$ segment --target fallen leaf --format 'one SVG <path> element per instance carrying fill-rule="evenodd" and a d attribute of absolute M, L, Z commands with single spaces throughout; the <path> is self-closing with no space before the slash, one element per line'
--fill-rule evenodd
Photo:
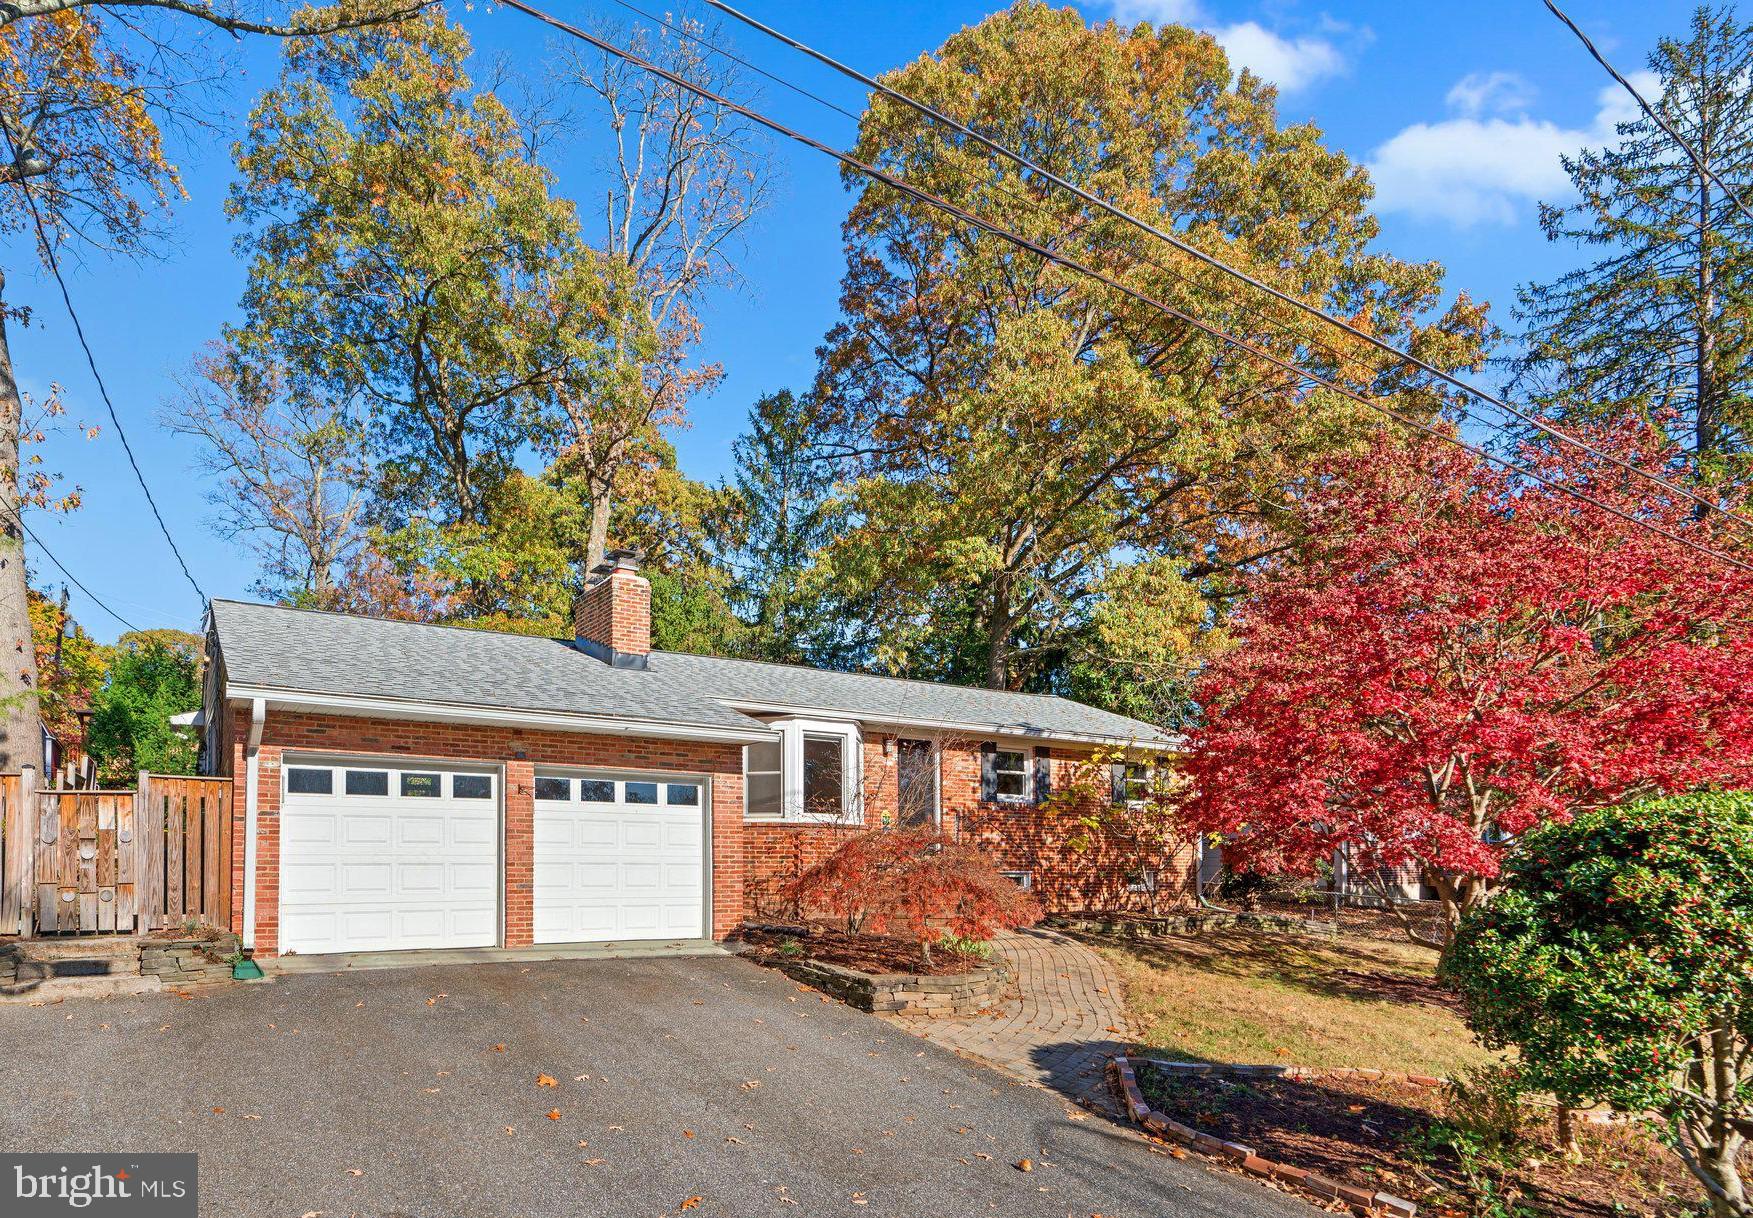
<path fill-rule="evenodd" d="M 508 1136 L 514 1135 L 515 1131 L 515 1126 L 508 1125 L 504 1127 L 504 1133 Z"/>
<path fill-rule="evenodd" d="M 225 1109 L 222 1107 L 215 1106 L 211 1110 L 213 1114 L 219 1115 L 224 1113 Z"/>
<path fill-rule="evenodd" d="M 559 1109 L 554 1109 L 546 1114 L 548 1120 L 555 1121 L 562 1119 L 562 1115 Z"/>
<path fill-rule="evenodd" d="M 679 1209 L 683 1211 L 690 1210 L 697 1208 L 702 1201 L 702 1197 L 698 1195 L 694 1195 L 687 1198 L 680 1203 Z"/>
<path fill-rule="evenodd" d="M 356 1177 L 361 1177 L 364 1173 L 362 1169 L 354 1168 L 346 1169 L 346 1174 Z"/>
<path fill-rule="evenodd" d="M 741 1088 L 746 1091 L 751 1091 L 759 1088 L 762 1084 L 757 1080 L 749 1080 L 741 1084 Z"/>
<path fill-rule="evenodd" d="M 506 1051 L 506 1045 L 503 1043 L 499 1043 L 492 1046 L 492 1051 L 502 1053 Z"/>
<path fill-rule="evenodd" d="M 607 1160 L 600 1158 L 591 1158 L 584 1161 L 587 1165 L 602 1165 Z"/>
<path fill-rule="evenodd" d="M 251 1114 L 244 1114 L 239 1117 L 243 1120 L 258 1121 L 262 1119 L 259 1115 Z"/>
<path fill-rule="evenodd" d="M 1013 1165 L 1020 1171 L 1027 1173 L 1033 1171 L 1033 1162 L 1028 1158 L 1022 1158 Z"/>
<path fill-rule="evenodd" d="M 591 1075 L 585 1074 L 574 1075 L 574 1081 L 583 1081 L 589 1079 Z"/>
<path fill-rule="evenodd" d="M 436 1094 L 440 1093 L 441 1089 L 437 1087 L 423 1088 L 424 1093 L 429 1094 Z"/>
<path fill-rule="evenodd" d="M 587 1148 L 589 1144 L 588 1141 L 580 1140 L 577 1144 L 578 1148 Z"/>
<path fill-rule="evenodd" d="M 696 1137 L 695 1131 L 685 1129 L 681 1131 L 685 1138 L 692 1139 Z"/>
<path fill-rule="evenodd" d="M 557 1080 L 551 1076 L 544 1074 L 539 1074 L 536 1080 L 536 1085 L 543 1087 L 557 1087 Z"/>

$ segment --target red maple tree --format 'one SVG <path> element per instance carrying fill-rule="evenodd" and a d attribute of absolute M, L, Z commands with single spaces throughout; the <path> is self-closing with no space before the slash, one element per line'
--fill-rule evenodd
<path fill-rule="evenodd" d="M 805 914 L 829 914 L 845 918 L 848 933 L 891 934 L 913 940 L 929 963 L 932 943 L 945 934 L 983 941 L 999 930 L 1030 925 L 1040 917 L 1034 900 L 998 871 L 990 859 L 974 846 L 928 830 L 870 828 L 846 838 L 834 851 L 788 883 L 784 896 Z"/>
<path fill-rule="evenodd" d="M 1236 626 L 1237 646 L 1211 666 L 1198 689 L 1206 724 L 1194 734 L 1188 814 L 1195 829 L 1225 834 L 1225 860 L 1245 871 L 1309 873 L 1343 846 L 1363 869 L 1412 867 L 1439 894 L 1451 923 L 1490 893 L 1505 840 L 1539 822 L 1630 798 L 1701 786 L 1753 786 L 1753 579 L 1747 572 L 1434 440 L 1400 445 L 1383 436 L 1368 452 L 1328 465 L 1307 491 L 1298 552 L 1250 577 Z M 1541 474 L 1671 533 L 1750 559 L 1736 526 L 1601 459 L 1558 447 L 1521 453 Z M 1671 469 L 1647 432 L 1629 427 L 1592 437 L 1600 446 L 1653 472 Z"/>

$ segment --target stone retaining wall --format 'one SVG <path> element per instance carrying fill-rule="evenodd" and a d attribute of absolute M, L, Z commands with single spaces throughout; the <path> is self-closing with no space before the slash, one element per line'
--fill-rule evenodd
<path fill-rule="evenodd" d="M 858 1009 L 875 1013 L 939 1017 L 970 1016 L 989 1007 L 1001 997 L 1009 978 L 1007 967 L 998 962 L 965 973 L 937 976 L 900 974 L 874 974 L 817 961 L 802 959 L 767 961 L 794 979 L 828 994 Z"/>
<path fill-rule="evenodd" d="M 239 949 L 238 937 L 229 933 L 216 938 L 145 939 L 141 941 L 140 973 L 144 976 L 157 975 L 167 989 L 194 985 L 226 983 L 232 981 L 232 967 L 227 959 Z"/>

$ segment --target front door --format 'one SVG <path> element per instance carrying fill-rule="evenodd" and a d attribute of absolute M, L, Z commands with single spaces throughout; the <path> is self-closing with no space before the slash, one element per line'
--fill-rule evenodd
<path fill-rule="evenodd" d="M 900 739 L 898 743 L 897 773 L 898 823 L 901 827 L 933 829 L 937 827 L 939 818 L 937 758 L 932 743 L 926 740 Z"/>

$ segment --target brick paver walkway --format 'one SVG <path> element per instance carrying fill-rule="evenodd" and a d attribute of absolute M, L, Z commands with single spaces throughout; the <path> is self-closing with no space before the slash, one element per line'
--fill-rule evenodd
<path fill-rule="evenodd" d="M 1101 1082 L 1106 1056 L 1123 1050 L 1123 1010 L 1120 984 L 1105 960 L 1093 950 L 1054 931 L 1034 928 L 994 939 L 995 953 L 1010 963 L 1014 979 L 1014 992 L 999 1006 L 983 1015 L 965 1019 L 896 1019 L 906 1029 L 959 1052 L 977 1057 L 1076 1099 Z"/>

